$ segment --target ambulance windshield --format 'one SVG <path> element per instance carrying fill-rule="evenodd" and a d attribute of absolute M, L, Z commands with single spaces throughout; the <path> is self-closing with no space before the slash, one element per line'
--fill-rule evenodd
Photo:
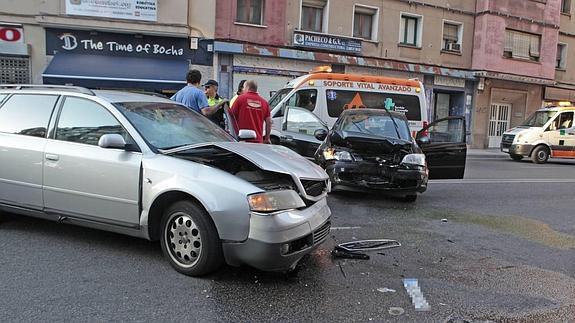
<path fill-rule="evenodd" d="M 269 107 L 273 109 L 285 96 L 291 92 L 292 88 L 283 88 L 275 93 L 269 101 Z"/>
<path fill-rule="evenodd" d="M 557 112 L 558 111 L 537 111 L 534 113 L 526 120 L 524 122 L 521 126 L 526 127 L 543 127 L 550 119 L 554 117 Z"/>

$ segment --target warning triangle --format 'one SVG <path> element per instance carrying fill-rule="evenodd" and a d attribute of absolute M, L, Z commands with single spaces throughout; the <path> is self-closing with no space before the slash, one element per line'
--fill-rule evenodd
<path fill-rule="evenodd" d="M 353 99 L 349 103 L 344 106 L 344 110 L 350 109 L 354 109 L 365 108 L 365 106 L 363 102 L 359 93 L 356 93 Z"/>

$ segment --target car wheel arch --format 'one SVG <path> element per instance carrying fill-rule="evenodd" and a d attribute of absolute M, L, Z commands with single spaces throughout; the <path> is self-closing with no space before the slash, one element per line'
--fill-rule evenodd
<path fill-rule="evenodd" d="M 148 229 L 149 239 L 153 241 L 159 240 L 161 233 L 160 234 L 161 221 L 165 210 L 171 205 L 179 201 L 186 200 L 193 202 L 210 214 L 210 213 L 203 203 L 198 199 L 189 193 L 181 191 L 168 191 L 161 194 L 155 198 L 148 212 Z M 210 215 L 210 221 L 214 221 Z"/>
<path fill-rule="evenodd" d="M 541 142 L 534 145 L 533 146 L 530 151 L 528 157 L 531 157 L 534 151 L 539 147 L 544 146 L 549 152 L 549 153 L 551 152 L 551 148 L 548 144 Z"/>

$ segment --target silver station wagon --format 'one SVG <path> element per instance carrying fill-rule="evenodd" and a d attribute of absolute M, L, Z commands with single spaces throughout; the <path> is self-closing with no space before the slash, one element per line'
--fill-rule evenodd
<path fill-rule="evenodd" d="M 330 230 L 330 210 L 325 200 L 330 186 L 327 174 L 320 168 L 286 147 L 237 142 L 234 138 L 203 116 L 167 99 L 148 95 L 111 91 L 93 91 L 76 87 L 0 85 L 0 210 L 120 233 L 161 242 L 163 253 L 174 268 L 183 274 L 197 276 L 214 271 L 224 262 L 234 266 L 245 264 L 264 270 L 287 271 L 294 268 L 299 260 L 325 240 Z"/>

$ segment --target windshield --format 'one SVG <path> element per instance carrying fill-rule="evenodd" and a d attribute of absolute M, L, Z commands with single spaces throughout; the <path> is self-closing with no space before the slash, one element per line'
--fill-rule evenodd
<path fill-rule="evenodd" d="M 233 138 L 220 128 L 209 120 L 201 115 L 181 105 L 169 103 L 147 102 L 128 102 L 124 103 L 117 103 L 116 106 L 138 131 L 145 140 L 152 146 L 157 149 L 168 149 L 186 145 L 212 142 L 233 141 Z"/>
<path fill-rule="evenodd" d="M 367 134 L 372 136 L 392 138 L 397 139 L 410 140 L 411 137 L 408 124 L 404 119 L 396 118 L 391 119 L 391 117 L 387 115 L 376 115 L 355 114 L 344 117 L 340 124 L 343 131 Z M 397 132 L 395 126 L 393 120 L 397 126 Z"/>
<path fill-rule="evenodd" d="M 542 127 L 558 112 L 556 111 L 537 111 L 534 113 L 526 120 L 524 122 L 521 126 L 534 127 Z"/>
<path fill-rule="evenodd" d="M 326 91 L 326 98 L 328 113 L 329 117 L 339 117 L 343 111 L 356 108 L 364 108 L 381 109 L 385 107 L 386 102 L 393 106 L 394 110 L 405 114 L 406 118 L 411 121 L 422 121 L 420 98 L 416 95 L 399 94 L 380 92 L 359 91 L 351 90 L 334 90 L 330 89 Z"/>
<path fill-rule="evenodd" d="M 275 93 L 273 97 L 269 100 L 269 105 L 272 110 L 273 108 L 293 89 L 291 88 L 283 88 Z"/>

